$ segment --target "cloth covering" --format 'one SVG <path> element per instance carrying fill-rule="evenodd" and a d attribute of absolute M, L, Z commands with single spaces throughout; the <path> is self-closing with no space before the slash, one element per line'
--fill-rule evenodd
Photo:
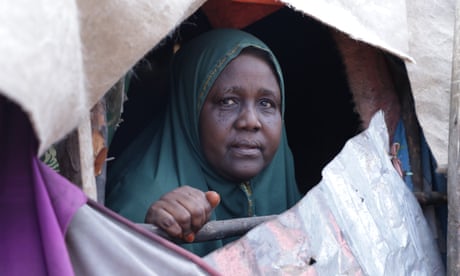
<path fill-rule="evenodd" d="M 32 127 L 27 117 L 18 106 L 0 96 L 0 132 L 7 135 L 0 135 L 0 147 L 2 154 L 0 161 L 0 241 L 2 253 L 0 260 L 0 275 L 73 275 L 72 267 L 66 247 L 65 240 L 65 232 L 75 212 L 88 200 L 82 191 L 40 161 L 36 155 L 38 144 L 33 132 Z"/>
<path fill-rule="evenodd" d="M 388 1 L 370 0 L 364 6 L 362 1 L 339 0 L 325 1 L 281 0 L 287 5 L 325 24 L 345 33 L 352 38 L 361 41 L 399 57 L 405 61 L 416 108 L 416 113 L 439 169 L 447 169 L 448 155 L 449 111 L 453 52 L 455 23 L 455 0 L 435 1 L 401 0 Z"/>
<path fill-rule="evenodd" d="M 199 116 L 202 104 L 214 81 L 227 64 L 245 48 L 250 46 L 259 48 L 268 53 L 276 67 L 276 71 L 281 82 L 282 110 L 284 115 L 284 88 L 283 79 L 278 62 L 266 45 L 254 36 L 238 30 L 228 29 L 217 29 L 203 35 L 181 48 L 174 59 L 172 67 L 172 84 L 171 101 L 163 121 L 154 121 L 117 160 L 108 174 L 106 205 L 117 212 L 136 222 L 142 222 L 150 205 L 164 194 L 182 185 L 188 185 L 204 191 L 213 190 L 219 193 L 222 200 L 210 219 L 226 219 L 247 216 L 250 208 L 247 198 L 239 183 L 232 183 L 213 172 L 201 151 L 199 139 Z M 252 196 L 254 215 L 263 215 L 278 214 L 292 206 L 300 197 L 295 180 L 293 158 L 287 143 L 286 134 L 283 126 L 281 142 L 277 152 L 269 166 L 251 181 Z M 206 243 L 184 245 L 200 256 L 221 246 L 223 241 L 215 241 Z"/>
<path fill-rule="evenodd" d="M 53 143 L 57 142 L 83 122 L 87 118 L 89 111 L 104 95 L 131 67 L 180 23 L 198 9 L 206 0 L 122 0 L 118 1 L 104 0 L 97 1 L 87 0 L 57 1 L 50 0 L 2 2 L 0 10 L 0 38 L 3 42 L 0 46 L 0 94 L 16 102 L 28 115 L 38 140 L 38 156 L 42 155 Z"/>
<path fill-rule="evenodd" d="M 136 275 L 163 275 L 167 274 L 182 275 L 218 275 L 218 273 L 197 256 L 172 243 L 137 226 L 99 204 L 88 199 L 80 189 L 46 165 L 35 156 L 38 144 L 27 115 L 15 104 L 0 95 L 0 132 L 9 134 L 0 136 L 0 148 L 3 154 L 0 160 L 0 219 L 2 223 L 0 229 L 0 241 L 2 253 L 0 260 L 0 275 L 38 275 L 57 276 L 80 275 L 125 275 L 129 273 Z"/>
<path fill-rule="evenodd" d="M 27 3 L 20 1 L 6 1 L 0 10 L 0 37 L 4 43 L 0 44 L 0 93 L 15 101 L 27 112 L 39 141 L 39 155 L 43 154 L 49 146 L 58 141 L 78 125 L 86 117 L 89 110 L 146 52 L 157 44 L 176 26 L 200 7 L 206 0 L 150 0 L 93 1 L 89 0 L 65 1 L 40 0 Z M 362 1 L 320 1 L 282 0 L 286 5 L 346 33 L 351 37 L 401 57 L 406 63 L 416 106 L 416 112 L 426 136 L 427 141 L 440 168 L 447 168 L 448 131 L 450 94 L 455 13 L 455 1 L 451 0 L 433 2 L 410 0 L 385 1 L 371 0 L 362 5 Z"/>
<path fill-rule="evenodd" d="M 88 203 L 78 210 L 72 220 L 66 235 L 67 247 L 76 275 L 169 275 L 221 275 L 200 257 L 157 235 L 151 233 L 93 201 L 89 199 Z"/>

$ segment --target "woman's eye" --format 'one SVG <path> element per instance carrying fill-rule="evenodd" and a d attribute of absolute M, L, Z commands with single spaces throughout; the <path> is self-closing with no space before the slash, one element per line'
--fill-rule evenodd
<path fill-rule="evenodd" d="M 225 98 L 221 100 L 221 104 L 225 106 L 236 104 L 236 101 L 232 98 Z"/>
<path fill-rule="evenodd" d="M 270 100 L 261 100 L 261 102 L 260 102 L 262 106 L 267 108 L 271 108 L 275 106 L 274 102 Z"/>

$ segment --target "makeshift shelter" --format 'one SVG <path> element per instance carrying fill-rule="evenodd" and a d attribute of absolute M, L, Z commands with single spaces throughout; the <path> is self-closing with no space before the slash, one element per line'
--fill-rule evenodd
<path fill-rule="evenodd" d="M 458 221 L 458 130 L 453 119 L 450 131 L 448 106 L 452 105 L 453 118 L 457 113 L 458 97 L 449 97 L 456 92 L 456 86 L 451 84 L 453 54 L 454 21 L 455 3 L 447 1 L 434 5 L 411 1 L 348 3 L 340 1 L 309 2 L 292 0 L 283 2 L 286 6 L 275 5 L 252 7 L 256 11 L 262 10 L 257 19 L 227 23 L 257 33 L 273 48 L 289 46 L 287 60 L 291 59 L 302 64 L 315 60 L 314 66 L 299 66 L 285 72 L 286 76 L 313 75 L 324 69 L 328 78 L 317 82 L 292 84 L 292 91 L 299 89 L 299 93 L 287 93 L 293 104 L 287 110 L 295 110 L 295 105 L 300 105 L 305 118 L 315 118 L 308 125 L 296 123 L 291 129 L 294 134 L 293 148 L 301 165 L 319 170 L 339 152 L 346 140 L 359 132 L 359 118 L 367 126 L 373 113 L 390 105 L 371 105 L 369 101 L 356 106 L 369 108 L 358 109 L 359 117 L 352 110 L 353 88 L 359 88 L 360 82 L 353 84 L 369 71 L 349 71 L 344 75 L 345 69 L 331 70 L 341 66 L 339 51 L 332 46 L 335 39 L 358 44 L 379 62 L 384 54 L 405 62 L 409 84 L 414 100 L 414 110 L 441 172 L 448 167 L 450 185 L 449 200 L 451 221 Z M 154 47 L 153 53 L 165 45 L 157 43 L 168 41 L 167 35 L 175 39 L 173 31 L 184 20 L 200 20 L 199 14 L 215 14 L 218 7 L 213 7 L 216 1 L 142 1 L 99 1 L 95 3 L 83 0 L 56 4 L 45 0 L 24 5 L 19 2 L 6 4 L 6 8 L 1 10 L 1 33 L 4 37 L 0 53 L 0 63 L 5 66 L 4 73 L 0 74 L 0 90 L 3 96 L 17 104 L 26 113 L 37 140 L 37 151 L 31 153 L 40 156 L 52 145 L 58 142 L 77 127 L 76 138 L 78 142 L 77 156 L 70 154 L 76 173 L 83 191 L 93 199 L 98 199 L 95 172 L 99 173 L 104 168 L 93 166 L 95 156 L 104 159 L 108 143 L 97 134 L 111 129 L 104 129 L 105 122 L 90 120 L 90 108 L 96 116 L 98 109 L 107 98 L 103 97 L 110 89 L 123 88 L 123 81 L 114 86 L 143 57 Z M 448 272 L 456 274 L 458 235 L 451 234 L 452 247 L 449 252 Z M 310 156 L 311 149 L 304 145 L 312 145 L 315 149 L 324 144 L 327 151 L 316 160 Z M 220 22 L 209 20 L 211 25 L 197 24 L 198 28 L 190 28 L 182 33 L 190 35 Z M 324 56 L 298 56 L 309 52 L 330 49 Z M 302 93 L 309 90 L 341 91 L 343 94 Z M 308 190 L 320 180 L 318 173 L 303 189 Z M 243 3 L 248 1 L 220 1 L 232 5 L 265 5 Z M 327 135 L 316 140 L 317 135 L 303 135 L 307 131 L 316 131 Z M 330 124 L 341 129 L 328 134 Z M 336 38 L 324 34 L 331 30 L 338 33 Z M 389 91 L 389 87 L 381 86 L 370 89 Z M 451 140 L 450 156 L 447 160 L 449 135 Z M 317 69 L 310 71 L 295 71 L 306 67 Z M 436 18 L 436 25 L 429 21 L 430 16 Z M 323 143 L 327 137 L 333 138 L 329 144 Z M 303 104 L 314 102 L 309 110 Z M 8 217 L 7 222 L 14 222 L 15 217 Z M 340 115 L 330 116 L 332 109 Z M 459 225 L 452 225 L 454 234 Z M 308 49 L 314 42 L 317 48 Z M 74 144 L 67 138 L 64 143 Z M 2 199 L 5 208 L 10 206 Z M 350 72 L 356 73 L 352 79 Z"/>

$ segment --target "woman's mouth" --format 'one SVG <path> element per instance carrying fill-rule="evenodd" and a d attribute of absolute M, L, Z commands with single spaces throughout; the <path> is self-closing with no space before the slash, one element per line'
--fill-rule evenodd
<path fill-rule="evenodd" d="M 261 149 L 260 145 L 256 142 L 244 141 L 240 141 L 231 145 L 231 151 L 238 156 L 245 157 L 255 157 L 260 155 Z"/>

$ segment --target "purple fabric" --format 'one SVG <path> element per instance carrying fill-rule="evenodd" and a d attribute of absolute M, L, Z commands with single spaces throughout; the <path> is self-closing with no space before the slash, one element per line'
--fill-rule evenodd
<path fill-rule="evenodd" d="M 73 215 L 87 200 L 83 192 L 77 187 L 62 177 L 40 161 L 37 156 L 38 143 L 31 125 L 25 113 L 15 104 L 0 95 L 0 246 L 1 250 L 0 263 L 0 275 L 73 275 L 73 269 L 67 251 L 65 241 L 65 231 Z"/>

